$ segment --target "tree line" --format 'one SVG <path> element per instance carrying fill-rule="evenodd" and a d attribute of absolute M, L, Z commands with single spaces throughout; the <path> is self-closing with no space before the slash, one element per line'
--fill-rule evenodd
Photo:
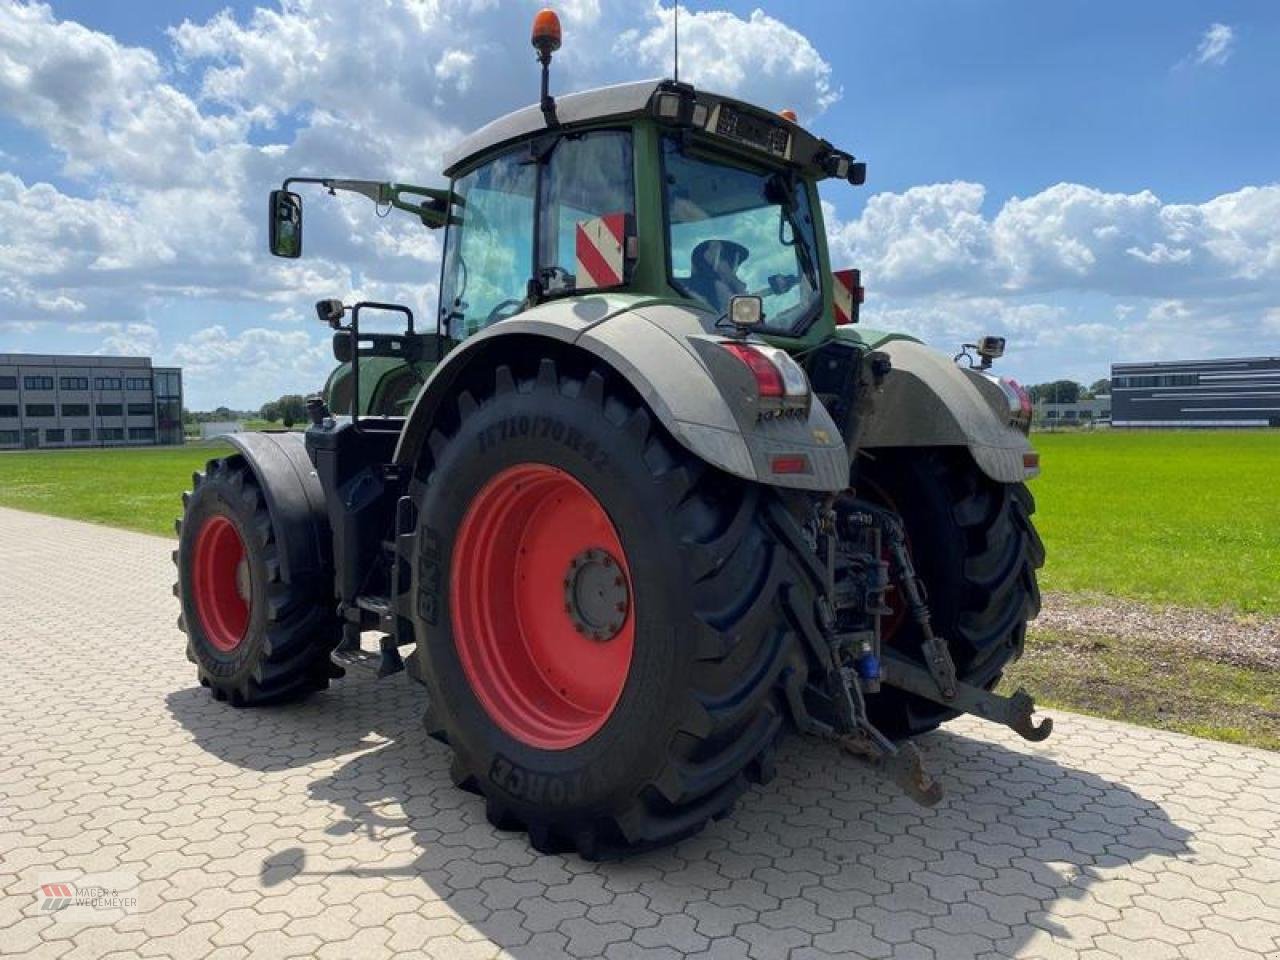
<path fill-rule="evenodd" d="M 1102 396 L 1111 395 L 1111 380 L 1103 377 L 1088 386 L 1075 381 L 1065 379 L 1027 386 L 1026 389 L 1033 403 L 1061 403 L 1072 404 Z"/>
<path fill-rule="evenodd" d="M 184 409 L 183 414 L 184 423 L 193 424 L 208 422 L 239 421 L 255 419 L 281 423 L 286 428 L 305 423 L 307 419 L 306 399 L 303 395 L 287 394 L 273 401 L 269 401 L 256 410 L 236 410 L 222 405 L 210 411 L 195 411 Z"/>

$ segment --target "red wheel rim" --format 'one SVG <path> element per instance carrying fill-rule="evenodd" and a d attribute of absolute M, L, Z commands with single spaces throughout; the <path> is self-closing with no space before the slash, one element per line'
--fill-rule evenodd
<path fill-rule="evenodd" d="M 603 506 L 577 479 L 550 465 L 527 463 L 503 469 L 479 491 L 463 518 L 454 550 L 451 583 L 452 622 L 456 647 L 470 686 L 494 722 L 515 739 L 542 750 L 568 749 L 586 741 L 606 723 L 625 687 L 634 648 L 634 614 L 630 573 L 619 537 Z"/>
<path fill-rule="evenodd" d="M 250 607 L 249 574 L 244 544 L 234 524 L 225 515 L 215 515 L 205 521 L 196 538 L 193 554 L 193 592 L 198 615 L 204 634 L 216 649 L 225 652 L 234 651 L 244 639 L 248 627 Z"/>

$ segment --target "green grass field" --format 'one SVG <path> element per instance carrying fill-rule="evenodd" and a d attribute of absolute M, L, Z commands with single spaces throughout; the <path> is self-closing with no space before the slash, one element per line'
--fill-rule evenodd
<path fill-rule="evenodd" d="M 1237 611 L 1280 614 L 1280 431 L 1148 432 L 1098 431 L 1034 435 L 1044 473 L 1030 485 L 1037 501 L 1036 521 L 1049 552 L 1041 586 L 1054 590 L 1098 592 L 1164 604 L 1231 608 Z"/>
<path fill-rule="evenodd" d="M 173 536 L 175 519 L 181 512 L 180 493 L 191 488 L 191 472 L 202 468 L 206 461 L 228 448 L 214 441 L 189 443 L 186 447 L 170 447 L 16 452 L 0 454 L 0 505 L 163 535 Z"/>
<path fill-rule="evenodd" d="M 1097 592 L 1167 604 L 1226 608 L 1247 612 L 1280 614 L 1280 432 L 1095 432 L 1035 435 L 1045 473 L 1031 484 L 1038 505 L 1036 520 L 1049 552 L 1041 583 L 1046 589 Z M 186 447 L 72 451 L 37 451 L 0 454 L 0 505 L 105 523 L 151 533 L 169 534 L 180 507 L 179 494 L 217 446 L 192 444 Z"/>

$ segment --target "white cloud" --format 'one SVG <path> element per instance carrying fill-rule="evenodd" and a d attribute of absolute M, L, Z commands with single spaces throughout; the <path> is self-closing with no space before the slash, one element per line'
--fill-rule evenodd
<path fill-rule="evenodd" d="M 1234 28 L 1215 21 L 1203 34 L 1195 52 L 1195 63 L 1203 65 L 1219 66 L 1226 63 L 1233 53 L 1235 38 Z"/>
<path fill-rule="evenodd" d="M 122 349 L 186 366 L 191 404 L 253 406 L 270 395 L 315 388 L 333 363 L 309 305 L 318 296 L 365 297 L 409 302 L 421 318 L 432 318 L 441 238 L 398 215 L 379 221 L 365 200 L 307 195 L 307 258 L 291 264 L 265 255 L 264 194 L 286 175 L 314 173 L 435 182 L 441 151 L 465 130 L 536 98 L 538 71 L 528 40 L 528 19 L 539 4 L 499 4 L 494 0 L 385 0 L 374 19 L 365 0 L 292 0 L 173 27 L 167 50 L 133 46 L 55 15 L 48 5 L 0 1 L 0 114 L 35 132 L 61 157 L 67 189 L 0 172 L 0 305 L 6 337 L 44 346 L 72 337 L 78 349 Z M 857 220 L 828 222 L 834 260 L 862 267 L 869 292 L 867 322 L 906 327 L 946 345 L 989 329 L 1014 335 L 1013 361 L 1036 345 L 1086 358 L 1144 343 L 1176 348 L 1275 340 L 1280 297 L 1280 185 L 1249 187 L 1197 204 L 1167 204 L 1150 192 L 1119 194 L 1067 183 L 993 206 L 984 185 L 955 181 L 873 196 Z M 791 107 L 812 120 L 843 93 L 817 44 L 772 15 L 681 9 L 682 78 L 771 107 Z M 553 69 L 553 92 L 669 72 L 673 7 L 575 0 L 561 5 L 566 37 Z M 1200 63 L 1222 64 L 1234 48 L 1232 29 L 1215 23 L 1201 44 Z"/>
<path fill-rule="evenodd" d="M 1280 300 L 1280 184 L 1246 188 L 1197 204 L 1166 204 L 1148 190 L 1132 194 L 1108 193 L 1076 184 L 1059 184 L 1026 198 L 1013 198 L 985 213 L 986 190 L 977 184 L 954 181 L 872 196 L 857 219 L 841 223 L 827 207 L 831 256 L 836 266 L 860 266 L 868 293 L 864 316 L 867 326 L 906 330 L 946 348 L 987 332 L 1011 338 L 1005 366 L 1040 371 L 1045 378 L 1065 364 L 1077 363 L 1082 380 L 1102 375 L 1109 361 L 1127 358 L 1247 354 L 1278 349 L 1274 304 Z"/>
<path fill-rule="evenodd" d="M 954 182 L 873 195 L 858 219 L 842 223 L 829 217 L 828 225 L 834 259 L 857 263 L 887 291 L 901 295 L 917 295 L 945 290 L 969 293 L 1091 291 L 1113 295 L 1244 294 L 1258 290 L 1260 282 L 1280 295 L 1280 184 L 1248 188 L 1216 197 L 1203 204 L 1166 204 L 1148 190 L 1132 194 L 1108 193 L 1078 184 L 1061 183 L 1026 198 L 1010 198 L 990 217 L 983 213 L 986 190 L 979 184 Z"/>
<path fill-rule="evenodd" d="M 777 109 L 794 108 L 802 121 L 810 121 L 839 99 L 843 91 L 833 86 L 831 66 L 804 35 L 757 9 L 745 20 L 729 12 L 720 10 L 693 12 L 681 6 L 679 21 L 681 80 Z M 630 57 L 664 75 L 671 74 L 673 59 L 674 9 L 655 1 L 649 10 L 650 26 L 623 31 L 612 48 L 615 56 Z"/>
<path fill-rule="evenodd" d="M 307 329 L 280 330 L 253 327 L 233 334 L 222 325 L 214 325 L 199 331 L 170 350 L 165 361 L 182 366 L 188 394 L 224 397 L 227 404 L 237 408 L 250 408 L 286 392 L 311 392 L 319 389 L 334 363 L 327 340 Z"/>
<path fill-rule="evenodd" d="M 212 147 L 240 139 L 246 127 L 235 117 L 203 114 L 189 98 L 165 82 L 165 71 L 155 54 L 143 48 L 123 46 L 110 37 L 70 21 L 57 21 L 48 5 L 0 4 L 0 109 L 25 125 L 42 130 L 51 144 L 65 155 L 67 173 L 84 177 L 102 171 L 131 185 L 152 186 L 180 183 L 193 184 L 210 172 L 203 161 Z"/>

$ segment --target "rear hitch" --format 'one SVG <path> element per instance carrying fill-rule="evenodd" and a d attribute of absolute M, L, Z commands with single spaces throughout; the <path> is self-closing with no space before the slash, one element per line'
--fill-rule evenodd
<path fill-rule="evenodd" d="M 1052 730 L 1052 718 L 1045 718 L 1037 724 L 1033 719 L 1035 704 L 1031 696 L 1021 687 L 1009 698 L 960 681 L 946 641 L 934 634 L 924 586 L 912 564 L 900 518 L 886 511 L 876 510 L 883 524 L 896 573 L 911 615 L 921 631 L 921 654 L 927 669 L 923 669 L 887 650 L 882 653 L 881 675 L 882 681 L 943 705 L 1007 726 L 1029 741 L 1038 742 L 1047 738 Z"/>
<path fill-rule="evenodd" d="M 1051 734 L 1053 723 L 1052 718 L 1043 718 L 1037 724 L 1033 718 L 1035 710 L 1034 700 L 1022 687 L 1008 697 L 968 684 L 956 682 L 952 697 L 943 697 L 935 679 L 930 672 L 887 651 L 881 664 L 884 682 L 959 711 L 972 714 L 980 718 L 1007 726 L 1029 741 L 1041 742 Z"/>

